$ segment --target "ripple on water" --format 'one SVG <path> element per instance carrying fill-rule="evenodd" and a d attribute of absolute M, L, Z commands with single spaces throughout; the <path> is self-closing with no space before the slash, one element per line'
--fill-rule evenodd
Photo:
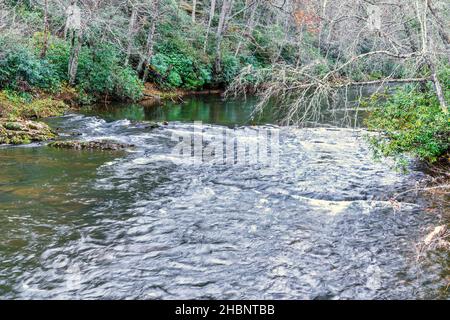
<path fill-rule="evenodd" d="M 54 216 L 65 212 L 59 207 L 39 207 L 31 216 L 6 206 L 8 219 L 19 219 L 13 225 L 24 230 L 31 224 L 47 223 L 49 230 L 29 234 L 18 250 L 3 251 L 7 257 L 0 262 L 0 288 L 8 288 L 1 296 L 29 298 L 186 298 L 262 299 L 275 298 L 337 299 L 410 298 L 433 297 L 437 285 L 443 282 L 436 273 L 426 273 L 416 264 L 414 246 L 421 235 L 421 229 L 434 223 L 434 217 L 427 214 L 415 203 L 403 201 L 394 212 L 389 197 L 407 187 L 408 178 L 388 169 L 385 163 L 374 163 L 362 139 L 363 131 L 283 128 L 280 134 L 280 166 L 237 165 L 227 166 L 207 164 L 196 166 L 174 161 L 169 152 L 174 145 L 171 133 L 192 130 L 192 125 L 176 123 L 165 128 L 144 132 L 128 121 L 107 122 L 94 117 L 71 116 L 59 119 L 68 131 L 83 128 L 85 140 L 100 137 L 120 138 L 122 142 L 136 144 L 136 150 L 123 157 L 99 161 L 93 173 L 64 169 L 68 180 L 77 176 L 81 179 L 68 193 L 71 202 L 83 204 L 53 222 Z M 205 128 L 206 134 L 213 135 L 222 128 L 211 125 Z M 233 135 L 247 137 L 249 128 L 236 129 Z"/>

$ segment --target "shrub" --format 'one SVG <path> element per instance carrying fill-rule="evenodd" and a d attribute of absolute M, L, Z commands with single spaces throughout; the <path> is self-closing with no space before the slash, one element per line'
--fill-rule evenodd
<path fill-rule="evenodd" d="M 151 60 L 150 64 L 154 72 L 150 74 L 151 80 L 166 88 L 175 88 L 180 87 L 188 89 L 200 89 L 212 83 L 212 68 L 211 57 L 203 53 L 203 41 L 202 30 L 194 26 L 187 29 L 179 25 L 185 23 L 189 26 L 190 22 L 190 17 L 182 15 L 171 23 L 164 23 L 159 26 L 159 33 L 161 34 L 155 46 L 155 53 Z"/>
<path fill-rule="evenodd" d="M 33 51 L 30 47 L 20 44 L 16 44 L 3 47 L 2 50 L 2 59 L 0 59 L 0 87 L 15 90 L 27 91 L 33 88 L 37 88 L 51 91 L 58 90 L 61 80 L 57 71 L 51 63 L 44 59 L 40 59 Z M 0 39 L 0 45 L 2 45 L 1 41 Z"/>
<path fill-rule="evenodd" d="M 162 86 L 170 88 L 183 87 L 187 89 L 198 89 L 210 83 L 212 78 L 210 68 L 209 66 L 194 60 L 192 56 L 187 56 L 181 53 L 169 52 L 171 53 L 158 53 L 153 56 L 151 63 L 152 67 L 156 72 L 153 76 L 153 80 Z"/>
<path fill-rule="evenodd" d="M 5 44 L 0 50 L 0 87 L 15 91 L 30 91 L 37 89 L 54 92 L 59 91 L 68 80 L 67 72 L 70 53 L 70 47 L 67 41 L 50 36 L 48 49 L 44 60 L 39 57 L 42 47 L 42 33 L 36 33 L 32 39 L 30 47 L 22 43 L 11 45 L 15 42 L 10 39 L 0 39 L 0 45 Z M 136 100 L 140 98 L 143 90 L 143 86 L 135 71 L 122 65 L 122 58 L 118 50 L 111 46 L 104 45 L 91 48 L 83 47 L 80 52 L 77 76 L 77 87 L 81 97 L 87 94 L 92 96 L 107 95 L 119 99 L 127 99 Z M 84 100 L 85 101 L 92 101 L 92 97 Z"/>
<path fill-rule="evenodd" d="M 379 135 L 368 138 L 376 156 L 392 156 L 401 160 L 405 154 L 410 154 L 420 159 L 431 163 L 436 161 L 440 157 L 449 152 L 450 144 L 450 120 L 449 116 L 443 113 L 431 85 L 426 92 L 421 92 L 417 89 L 412 87 L 401 88 L 396 90 L 392 95 L 373 97 L 369 104 L 372 106 L 372 111 L 366 121 L 369 129 L 380 130 L 382 131 Z M 380 98 L 385 99 L 384 103 Z"/>
<path fill-rule="evenodd" d="M 58 75 L 59 79 L 62 81 L 68 81 L 68 65 L 70 50 L 69 44 L 65 41 L 54 37 L 50 37 L 49 42 L 48 49 L 46 55 L 46 59 L 48 63 L 52 65 L 54 70 Z M 35 41 L 36 52 L 40 52 L 40 40 Z"/>
<path fill-rule="evenodd" d="M 221 75 L 223 83 L 229 83 L 236 77 L 240 70 L 240 64 L 239 59 L 234 56 L 235 55 L 229 54 L 228 53 L 223 56 L 222 61 L 222 75 Z"/>
<path fill-rule="evenodd" d="M 106 45 L 102 45 L 91 48 L 82 47 L 79 57 L 79 63 L 77 75 L 77 86 L 82 96 L 85 93 L 95 95 L 108 95 L 117 99 L 126 99 L 137 100 L 142 96 L 143 86 L 136 73 L 130 68 L 122 65 L 122 60 L 118 50 L 111 46 Z"/>

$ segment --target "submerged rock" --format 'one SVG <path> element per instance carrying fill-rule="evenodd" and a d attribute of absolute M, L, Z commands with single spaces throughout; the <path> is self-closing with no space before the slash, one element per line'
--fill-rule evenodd
<path fill-rule="evenodd" d="M 101 150 L 112 151 L 123 150 L 134 146 L 135 145 L 111 141 L 113 140 L 106 140 L 84 141 L 80 141 L 68 140 L 66 141 L 55 141 L 48 144 L 49 147 L 59 148 L 63 149 L 86 150 Z"/>
<path fill-rule="evenodd" d="M 145 123 L 145 128 L 148 129 L 155 129 L 160 127 L 160 125 L 158 123 L 154 122 L 147 122 L 149 123 Z"/>
<path fill-rule="evenodd" d="M 137 126 L 137 127 L 145 129 L 156 129 L 161 127 L 161 125 L 155 122 L 149 121 L 138 121 L 135 123 Z"/>
<path fill-rule="evenodd" d="M 39 122 L 26 120 L 12 120 L 0 119 L 0 144 L 25 144 L 38 141 L 44 141 L 52 139 L 56 137 L 56 135 L 50 128 L 47 124 Z"/>

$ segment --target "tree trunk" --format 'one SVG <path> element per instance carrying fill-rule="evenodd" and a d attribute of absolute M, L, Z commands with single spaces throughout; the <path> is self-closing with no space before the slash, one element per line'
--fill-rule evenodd
<path fill-rule="evenodd" d="M 212 0 L 211 3 L 210 11 L 209 16 L 207 28 L 205 38 L 203 51 L 206 52 L 207 46 L 208 38 L 210 31 L 212 21 L 214 17 L 215 12 L 216 0 Z"/>
<path fill-rule="evenodd" d="M 408 24 L 408 21 L 404 21 L 403 24 L 404 30 L 405 32 L 410 45 L 410 47 L 413 52 L 417 52 L 418 51 L 418 47 L 413 36 L 413 32 Z M 399 6 L 400 10 L 404 12 L 407 10 L 407 9 L 403 3 L 400 3 Z"/>
<path fill-rule="evenodd" d="M 154 38 L 159 11 L 159 0 L 153 0 L 153 6 L 152 10 L 153 14 L 152 21 L 149 32 L 147 38 L 145 53 L 139 64 L 138 69 L 139 75 L 143 70 L 143 75 L 142 80 L 145 82 L 147 79 L 149 72 L 148 66 L 150 62 L 153 55 Z"/>
<path fill-rule="evenodd" d="M 128 41 L 126 55 L 125 61 L 125 65 L 128 65 L 129 63 L 130 58 L 132 49 L 133 49 L 134 31 L 137 15 L 137 7 L 138 6 L 134 5 L 133 6 L 130 19 L 127 36 Z"/>
<path fill-rule="evenodd" d="M 197 0 L 193 0 L 192 8 L 191 19 L 192 17 L 192 22 L 195 23 L 196 16 L 196 12 Z"/>
<path fill-rule="evenodd" d="M 216 76 L 221 73 L 222 69 L 221 66 L 221 46 L 223 37 L 223 33 L 225 29 L 226 20 L 228 16 L 230 10 L 232 6 L 232 1 L 234 0 L 223 0 L 223 2 L 219 19 L 219 23 L 217 28 L 216 37 L 216 56 L 215 60 L 214 67 L 215 74 Z"/>
<path fill-rule="evenodd" d="M 442 87 L 442 86 L 438 78 L 435 63 L 430 55 L 429 50 L 429 41 L 427 29 L 427 14 L 428 10 L 432 10 L 430 6 L 430 0 L 424 0 L 423 8 L 417 7 L 417 15 L 421 26 L 422 48 L 422 56 L 425 62 L 429 67 L 436 94 L 438 98 L 442 111 L 447 115 L 448 111 Z M 422 12 L 419 10 L 422 9 Z"/>
<path fill-rule="evenodd" d="M 48 35 L 49 31 L 48 14 L 48 0 L 45 0 L 44 5 L 44 30 L 43 41 L 43 45 L 41 53 L 41 58 L 44 58 L 48 49 Z"/>
<path fill-rule="evenodd" d="M 75 31 L 77 30 L 72 30 L 70 31 L 71 35 L 71 50 L 69 60 L 68 68 L 68 72 L 69 84 L 73 86 L 75 84 L 76 80 L 76 76 L 78 67 L 79 53 L 81 49 L 82 41 L 82 32 L 81 30 Z"/>
<path fill-rule="evenodd" d="M 442 110 L 446 115 L 448 113 L 448 109 L 446 103 L 443 89 L 439 79 L 438 78 L 435 64 L 434 64 L 429 58 L 427 62 L 429 66 L 431 71 L 431 75 L 435 90 L 437 96 Z"/>

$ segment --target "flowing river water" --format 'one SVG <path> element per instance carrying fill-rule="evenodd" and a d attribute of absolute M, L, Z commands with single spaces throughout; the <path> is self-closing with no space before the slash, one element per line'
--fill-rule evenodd
<path fill-rule="evenodd" d="M 257 119 L 249 119 L 252 100 L 223 102 L 218 96 L 190 97 L 182 104 L 168 104 L 164 107 L 129 105 L 100 108 L 45 120 L 62 134 L 84 140 L 105 138 L 133 144 L 133 148 L 119 152 L 60 150 L 37 144 L 26 146 L 0 148 L 0 298 L 65 299 L 153 299 L 206 298 L 235 299 L 399 299 L 448 298 L 448 254 L 441 251 L 431 251 L 419 259 L 417 252 L 423 237 L 445 218 L 430 209 L 430 202 L 424 195 L 406 192 L 394 202 L 392 197 L 411 188 L 424 174 L 418 171 L 402 174 L 390 168 L 386 162 L 374 162 L 365 141 L 363 129 L 343 128 L 328 118 L 314 128 L 273 127 L 270 115 Z M 279 162 L 277 166 L 260 164 L 192 164 L 172 161 L 171 151 L 177 143 L 171 138 L 175 132 L 190 132 L 194 126 L 193 120 L 203 120 L 205 134 L 214 135 L 218 129 L 229 127 L 236 138 L 249 138 L 249 131 L 264 128 L 279 129 Z M 145 120 L 169 122 L 153 130 Z"/>

